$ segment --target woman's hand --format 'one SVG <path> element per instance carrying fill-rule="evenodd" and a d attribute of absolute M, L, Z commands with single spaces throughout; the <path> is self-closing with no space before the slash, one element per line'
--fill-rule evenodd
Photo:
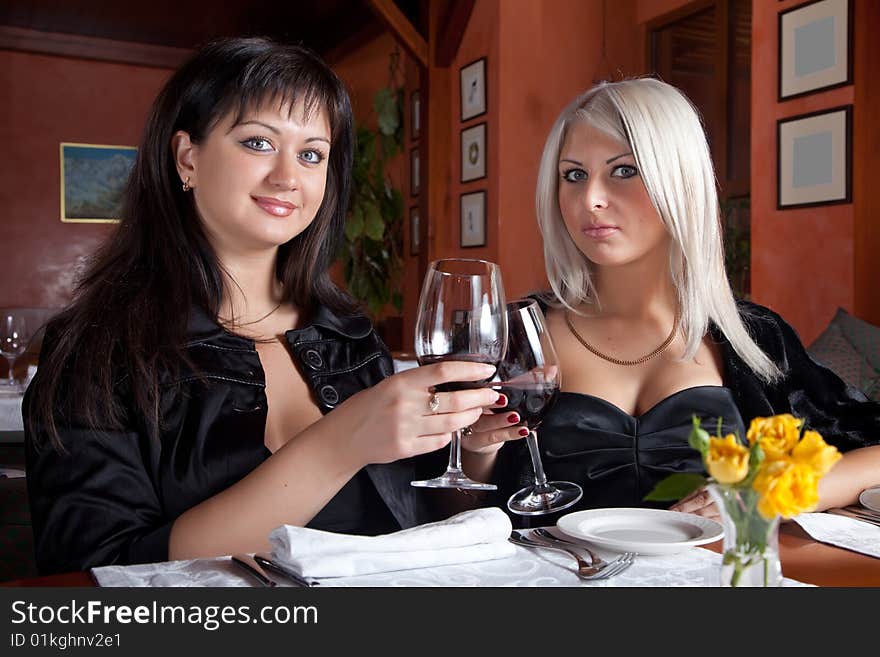
<path fill-rule="evenodd" d="M 500 394 L 489 388 L 484 388 L 436 393 L 436 410 L 431 409 L 434 387 L 447 382 L 466 382 L 484 380 L 496 372 L 494 366 L 474 362 L 447 361 L 411 369 L 389 377 L 378 384 L 354 395 L 319 422 L 331 425 L 328 429 L 331 435 L 343 437 L 346 453 L 362 466 L 369 463 L 386 463 L 439 449 L 448 444 L 451 432 L 474 424 L 480 417 L 484 408 L 497 402 Z"/>
<path fill-rule="evenodd" d="M 523 438 L 528 435 L 528 429 L 519 425 L 521 419 L 518 413 L 514 411 L 495 413 L 490 409 L 503 409 L 508 403 L 507 397 L 502 394 L 498 401 L 484 410 L 481 416 L 462 437 L 462 449 L 475 454 L 488 455 L 493 454 L 499 450 L 506 441 Z"/>
<path fill-rule="evenodd" d="M 696 514 L 720 522 L 721 519 L 719 510 L 711 498 L 707 489 L 702 488 L 681 500 L 674 505 L 669 510 Z"/>

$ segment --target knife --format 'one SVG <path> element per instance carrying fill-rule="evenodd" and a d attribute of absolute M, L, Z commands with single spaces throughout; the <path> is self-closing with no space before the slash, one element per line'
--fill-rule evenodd
<path fill-rule="evenodd" d="M 291 568 L 279 562 L 272 559 L 270 555 L 263 553 L 256 553 L 254 557 L 255 562 L 267 570 L 286 578 L 298 586 L 307 587 L 319 586 L 320 582 L 316 580 L 305 577 Z"/>
<path fill-rule="evenodd" d="M 268 587 L 273 587 L 278 586 L 276 582 L 270 578 L 260 565 L 250 555 L 244 554 L 236 554 L 231 557 L 233 564 L 237 565 L 255 579 L 262 585 Z"/>
<path fill-rule="evenodd" d="M 841 508 L 832 508 L 827 510 L 827 512 L 833 514 L 851 518 L 879 527 L 880 527 L 880 519 Z"/>

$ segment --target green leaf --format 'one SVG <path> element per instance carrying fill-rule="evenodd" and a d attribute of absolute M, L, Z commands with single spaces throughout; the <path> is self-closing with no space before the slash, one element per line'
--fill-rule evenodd
<path fill-rule="evenodd" d="M 385 224 L 378 207 L 375 203 L 369 203 L 365 209 L 366 215 L 364 225 L 364 232 L 369 238 L 376 241 L 380 241 L 384 238 Z"/>
<path fill-rule="evenodd" d="M 702 475 L 694 473 L 674 473 L 658 483 L 650 493 L 643 498 L 646 501 L 675 501 L 679 500 L 695 491 L 707 483 L 707 478 Z"/>
<path fill-rule="evenodd" d="M 355 205 L 345 226 L 345 231 L 346 237 L 351 241 L 353 241 L 364 233 L 364 223 L 363 210 L 359 205 Z"/>
<path fill-rule="evenodd" d="M 395 92 L 386 87 L 379 90 L 374 98 L 374 108 L 378 116 L 378 125 L 381 134 L 391 136 L 395 134 L 400 123 L 399 108 Z"/>

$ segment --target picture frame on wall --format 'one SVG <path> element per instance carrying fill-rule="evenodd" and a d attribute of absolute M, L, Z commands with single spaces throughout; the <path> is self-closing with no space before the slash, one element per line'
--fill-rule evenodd
<path fill-rule="evenodd" d="M 460 69 L 461 111 L 461 121 L 465 121 L 479 116 L 487 112 L 486 62 L 484 57 L 465 66 Z"/>
<path fill-rule="evenodd" d="M 460 242 L 461 248 L 486 247 L 486 190 L 479 191 L 462 194 L 460 198 L 460 213 L 461 219 Z"/>
<path fill-rule="evenodd" d="M 852 202 L 852 104 L 777 120 L 778 180 L 777 210 Z"/>
<path fill-rule="evenodd" d="M 853 83 L 853 27 L 852 0 L 814 0 L 779 13 L 778 20 L 778 100 L 782 101 Z"/>
<path fill-rule="evenodd" d="M 420 133 L 420 98 L 419 91 L 417 90 L 412 92 L 411 96 L 410 111 L 411 139 L 415 140 L 419 139 Z"/>
<path fill-rule="evenodd" d="M 410 255 L 415 256 L 419 254 L 419 206 L 414 206 L 410 208 L 409 217 L 410 245 Z"/>
<path fill-rule="evenodd" d="M 487 176 L 486 165 L 487 152 L 486 147 L 486 123 L 481 123 L 461 131 L 461 171 L 460 182 L 467 182 L 483 178 Z"/>
<path fill-rule="evenodd" d="M 59 147 L 60 163 L 60 221 L 67 223 L 114 223 L 119 221 L 125 187 L 136 158 L 137 148 L 130 146 L 107 145 L 61 142 Z"/>
<path fill-rule="evenodd" d="M 417 147 L 410 150 L 410 184 L 411 196 L 416 196 L 419 194 L 420 180 L 420 172 L 419 153 Z"/>

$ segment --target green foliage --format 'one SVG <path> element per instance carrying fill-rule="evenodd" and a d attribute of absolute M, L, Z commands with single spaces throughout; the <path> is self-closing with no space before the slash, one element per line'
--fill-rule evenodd
<path fill-rule="evenodd" d="M 351 294 L 366 304 L 372 315 L 377 316 L 389 302 L 400 313 L 404 299 L 397 288 L 403 267 L 402 246 L 403 198 L 401 192 L 392 186 L 385 170 L 388 161 L 403 150 L 402 110 L 403 102 L 403 88 L 386 88 L 379 89 L 374 99 L 374 109 L 378 118 L 378 132 L 361 125 L 356 128 L 356 145 L 354 159 L 352 189 L 343 247 L 339 257 L 343 261 L 346 283 Z"/>
<path fill-rule="evenodd" d="M 643 498 L 647 501 L 677 501 L 687 496 L 706 485 L 707 481 L 706 477 L 702 475 L 694 473 L 676 473 L 670 475 L 658 483 L 650 493 Z"/>

